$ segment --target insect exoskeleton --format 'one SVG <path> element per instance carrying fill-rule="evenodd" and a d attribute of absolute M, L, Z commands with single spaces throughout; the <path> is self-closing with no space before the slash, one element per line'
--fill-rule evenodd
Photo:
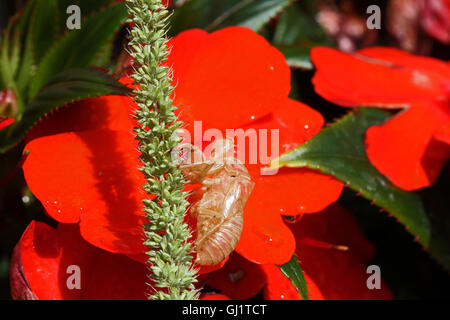
<path fill-rule="evenodd" d="M 191 207 L 191 213 L 197 220 L 197 236 L 194 246 L 197 254 L 196 263 L 203 265 L 215 265 L 224 260 L 236 247 L 243 229 L 243 211 L 254 185 L 246 168 L 234 155 L 234 144 L 229 140 L 215 140 L 210 158 L 206 160 L 202 152 L 196 146 L 191 146 L 190 152 L 179 166 L 188 182 L 202 184 L 204 193 L 201 199 Z M 182 147 L 189 148 L 188 144 Z"/>

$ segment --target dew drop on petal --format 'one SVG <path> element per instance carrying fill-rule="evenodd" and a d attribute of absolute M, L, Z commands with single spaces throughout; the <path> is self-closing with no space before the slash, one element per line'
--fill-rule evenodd
<path fill-rule="evenodd" d="M 256 233 L 258 237 L 262 239 L 264 243 L 277 246 L 277 247 L 281 245 L 283 242 L 281 238 L 282 237 L 277 237 L 275 236 L 279 233 L 278 231 L 273 229 L 271 230 L 268 229 L 267 226 L 258 226 L 256 227 L 255 228 L 255 233 Z"/>
<path fill-rule="evenodd" d="M 300 215 L 290 216 L 283 216 L 283 219 L 285 223 L 292 224 L 299 222 L 302 219 L 303 215 L 304 214 L 298 214 Z"/>

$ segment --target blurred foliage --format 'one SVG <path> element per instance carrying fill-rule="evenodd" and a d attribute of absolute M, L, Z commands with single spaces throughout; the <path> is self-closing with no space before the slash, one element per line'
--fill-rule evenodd
<path fill-rule="evenodd" d="M 106 74 L 101 75 L 88 69 L 95 63 L 109 60 L 100 58 L 101 55 L 111 56 L 112 46 L 108 44 L 127 18 L 127 11 L 124 3 L 113 5 L 94 13 L 84 21 L 84 27 L 78 30 L 67 32 L 57 36 L 59 29 L 57 21 L 64 20 L 66 14 L 60 12 L 58 0 L 31 0 L 25 9 L 23 15 L 12 20 L 3 39 L 0 60 L 0 90 L 9 89 L 14 91 L 16 100 L 17 108 L 13 108 L 12 116 L 16 119 L 14 123 L 0 132 L 0 152 L 5 152 L 18 144 L 32 126 L 44 116 L 64 104 L 78 99 L 114 93 L 119 94 L 126 94 L 127 90 L 114 79 Z M 79 76 L 82 72 L 76 71 L 72 72 L 76 77 L 68 77 L 69 70 L 84 68 L 86 77 Z M 38 93 L 45 88 L 44 98 Z M 77 82 L 68 84 L 68 79 L 72 81 L 76 78 Z M 86 11 L 90 13 L 90 5 Z M 65 76 L 60 75 L 65 72 Z"/>

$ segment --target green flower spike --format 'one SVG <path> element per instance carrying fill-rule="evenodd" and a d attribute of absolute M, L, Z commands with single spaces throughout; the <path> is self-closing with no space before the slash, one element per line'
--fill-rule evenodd
<path fill-rule="evenodd" d="M 144 226 L 146 238 L 145 244 L 149 249 L 148 254 L 153 288 L 157 291 L 149 298 L 159 300 L 195 300 L 199 293 L 195 288 L 197 270 L 192 266 L 191 245 L 188 241 L 192 236 L 188 226 L 183 222 L 188 205 L 187 193 L 182 191 L 186 182 L 176 162 L 172 160 L 171 153 L 181 140 L 178 134 L 182 124 L 174 114 L 175 108 L 170 97 L 173 90 L 171 83 L 170 69 L 163 64 L 168 58 L 166 28 L 169 15 L 167 8 L 161 4 L 161 0 L 126 0 L 133 25 L 129 46 L 134 62 L 135 73 L 132 77 L 138 89 L 133 91 L 138 108 L 135 114 L 139 126 L 135 128 L 136 138 L 139 142 L 140 159 L 143 165 L 140 169 L 146 177 L 147 183 L 143 186 L 146 193 L 157 196 L 152 200 L 144 199 L 144 210 L 148 223 Z"/>

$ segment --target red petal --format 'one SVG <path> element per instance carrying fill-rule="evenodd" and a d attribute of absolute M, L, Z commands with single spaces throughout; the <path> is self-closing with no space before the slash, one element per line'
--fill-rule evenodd
<path fill-rule="evenodd" d="M 450 74 L 450 68 L 448 64 L 440 60 L 424 56 L 417 56 L 398 49 L 386 47 L 373 47 L 360 50 L 357 53 L 370 58 L 386 61 L 402 67 L 416 70 L 420 70 L 425 73 L 434 73 L 437 77 L 441 77 L 443 81 L 449 82 Z"/>
<path fill-rule="evenodd" d="M 318 47 L 311 50 L 311 58 L 316 67 L 317 71 L 313 79 L 316 92 L 328 100 L 341 105 L 348 106 L 370 105 L 375 106 L 396 106 L 403 105 L 411 101 L 423 99 L 438 99 L 445 100 L 449 89 L 449 82 L 436 73 L 418 69 L 413 69 L 399 65 L 392 65 L 390 61 L 376 60 L 359 55 L 351 55 L 329 48 Z"/>
<path fill-rule="evenodd" d="M 181 118 L 187 123 L 191 123 L 195 120 L 203 120 L 203 129 L 214 128 L 222 130 L 228 128 L 235 128 L 253 119 L 267 114 L 277 106 L 288 94 L 290 90 L 290 70 L 282 54 L 268 43 L 264 38 L 251 30 L 243 27 L 228 27 L 207 35 L 198 30 L 188 31 L 179 35 L 172 41 L 174 54 L 169 57 L 168 65 L 174 65 L 174 83 L 176 87 L 174 94 L 174 104 L 181 108 Z"/>
<path fill-rule="evenodd" d="M 343 189 L 343 184 L 334 178 L 309 169 L 295 169 L 285 168 L 281 169 L 274 175 L 261 175 L 261 168 L 268 164 L 269 160 L 262 162 L 261 155 L 258 159 L 259 165 L 246 165 L 256 185 L 246 206 L 246 211 L 258 212 L 262 210 L 268 213 L 279 213 L 283 215 L 297 215 L 301 213 L 311 213 L 320 211 L 338 199 Z M 320 113 L 306 105 L 291 99 L 286 99 L 280 108 L 273 112 L 272 116 L 249 124 L 244 130 L 254 129 L 260 132 L 264 129 L 268 130 L 267 139 L 268 151 L 272 150 L 270 130 L 279 129 L 279 145 L 275 149 L 275 154 L 268 152 L 270 160 L 302 144 L 319 132 L 323 125 L 324 120 Z M 250 152 L 256 153 L 247 146 L 245 159 L 241 158 L 247 163 L 251 163 Z M 258 152 L 261 153 L 261 147 L 266 141 L 260 139 L 258 142 L 259 148 Z"/>
<path fill-rule="evenodd" d="M 146 284 L 148 280 L 146 267 L 121 255 L 113 254 L 98 249 L 88 244 L 81 238 L 76 225 L 60 225 L 57 230 L 39 222 L 32 222 L 26 230 L 15 249 L 11 267 L 12 271 L 23 270 L 23 277 L 29 286 L 29 290 L 39 299 L 43 300 L 52 299 L 144 299 L 148 289 Z M 67 268 L 73 264 L 80 268 L 81 289 L 68 289 L 67 280 L 73 274 L 67 272 Z M 27 297 L 22 295 L 23 290 L 13 278 L 12 285 L 13 298 L 19 299 Z"/>
<path fill-rule="evenodd" d="M 231 255 L 229 260 L 222 269 L 212 274 L 207 284 L 216 289 L 218 289 L 224 294 L 234 300 L 242 300 L 249 299 L 256 295 L 263 287 L 266 281 L 266 279 L 260 265 L 252 263 L 235 253 Z"/>
<path fill-rule="evenodd" d="M 244 209 L 244 225 L 242 234 L 235 250 L 246 259 L 256 263 L 265 264 L 276 264 L 280 265 L 285 263 L 290 260 L 295 249 L 295 240 L 292 234 L 279 215 L 275 215 L 262 210 L 254 212 Z"/>
<path fill-rule="evenodd" d="M 252 164 L 255 163 L 249 155 L 255 154 L 260 157 L 256 157 L 260 165 L 268 165 L 270 161 L 278 156 L 295 148 L 310 139 L 320 131 L 324 123 L 324 120 L 321 114 L 307 105 L 291 99 L 285 99 L 279 108 L 275 109 L 271 114 L 267 116 L 252 122 L 243 127 L 244 132 L 249 136 L 257 137 L 257 141 L 246 143 L 245 157 L 239 154 L 240 146 L 238 139 L 234 139 L 238 149 L 238 157 L 243 162 Z M 261 155 L 265 150 L 261 149 L 267 144 L 267 148 L 266 154 L 269 159 L 264 159 Z M 272 145 L 272 137 L 277 138 L 277 129 L 278 131 L 278 145 Z M 229 130 L 226 137 L 232 137 L 234 133 Z M 239 132 L 235 131 L 233 136 L 238 136 Z M 275 152 L 271 152 L 273 148 Z"/>
<path fill-rule="evenodd" d="M 314 213 L 322 210 L 332 203 L 337 201 L 343 189 L 343 184 L 334 178 L 306 168 L 281 168 L 276 175 L 260 175 L 260 168 L 254 165 L 252 166 L 247 166 L 254 182 L 255 186 L 245 208 L 246 212 L 259 212 L 263 210 L 268 214 L 278 214 L 292 216 L 298 215 L 304 213 Z"/>
<path fill-rule="evenodd" d="M 373 245 L 367 240 L 361 231 L 357 221 L 351 214 L 338 205 L 333 205 L 324 211 L 314 215 L 305 215 L 298 223 L 290 225 L 297 241 L 296 255 L 301 262 L 302 268 L 315 282 L 326 299 L 357 299 L 391 299 L 392 295 L 386 284 L 382 281 L 381 290 L 369 290 L 366 285 L 367 276 L 366 269 L 375 252 Z M 311 238 L 338 245 L 344 245 L 348 247 L 348 251 L 320 248 L 303 242 L 302 238 Z"/>
<path fill-rule="evenodd" d="M 131 131 L 134 126 L 134 122 L 131 115 L 137 107 L 130 97 L 119 96 L 106 96 L 102 97 L 82 100 L 63 106 L 41 120 L 27 135 L 26 140 L 30 141 L 35 138 L 67 132 L 103 129 L 110 130 L 118 130 Z"/>
<path fill-rule="evenodd" d="M 187 77 L 192 62 L 209 37 L 208 33 L 199 29 L 192 29 L 187 31 L 182 32 L 175 37 L 169 40 L 167 47 L 169 48 L 170 52 L 167 63 L 167 66 L 173 68 L 174 74 L 173 84 L 178 87 L 180 79 L 183 79 Z"/>
<path fill-rule="evenodd" d="M 11 118 L 4 118 L 0 116 L 0 130 L 2 130 L 7 127 L 11 125 L 11 124 L 15 122 L 15 119 Z"/>
<path fill-rule="evenodd" d="M 264 300 L 303 300 L 298 291 L 294 286 L 289 278 L 288 278 L 281 272 L 280 268 L 274 265 L 262 265 L 262 270 L 263 269 L 267 279 L 267 283 L 264 289 Z M 324 299 L 319 289 L 309 276 L 304 273 L 304 276 L 307 284 L 309 299 L 312 300 L 322 300 Z"/>
<path fill-rule="evenodd" d="M 142 231 L 143 217 L 141 201 L 143 197 L 142 185 L 145 181 L 143 176 L 137 169 L 139 165 L 138 152 L 132 134 L 125 131 L 96 130 L 77 133 L 66 133 L 35 139 L 25 147 L 30 153 L 23 166 L 25 177 L 32 192 L 43 204 L 49 215 L 58 221 L 66 223 L 80 222 L 81 233 L 88 242 L 108 251 L 129 254 L 140 254 L 144 249 L 142 243 L 143 235 Z"/>
<path fill-rule="evenodd" d="M 414 190 L 431 185 L 436 179 L 443 166 L 450 156 L 450 149 L 447 144 L 432 140 L 433 135 L 442 127 L 450 122 L 450 113 L 446 110 L 447 104 L 427 103 L 415 103 L 407 110 L 400 113 L 392 119 L 381 125 L 369 128 L 366 135 L 367 153 L 370 160 L 375 167 L 396 185 L 406 190 Z"/>
<path fill-rule="evenodd" d="M 437 140 L 445 143 L 450 145 L 450 123 L 443 126 L 436 131 L 433 137 Z"/>
<path fill-rule="evenodd" d="M 229 258 L 230 257 L 226 257 L 223 261 L 215 265 L 210 266 L 196 265 L 194 266 L 199 269 L 198 273 L 201 275 L 203 274 L 207 274 L 213 272 L 217 270 L 219 270 L 228 262 Z"/>

